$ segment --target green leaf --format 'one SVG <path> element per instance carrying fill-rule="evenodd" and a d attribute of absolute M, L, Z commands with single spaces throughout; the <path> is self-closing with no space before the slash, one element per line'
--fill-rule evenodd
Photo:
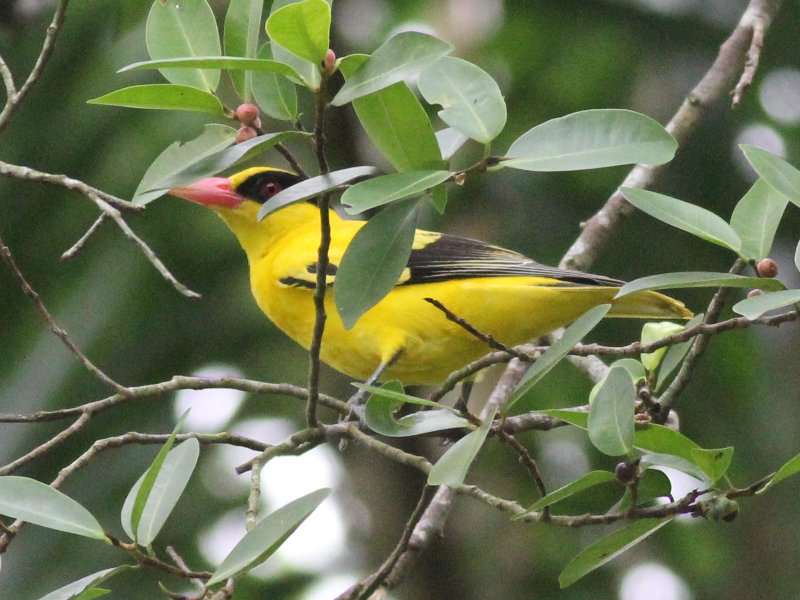
<path fill-rule="evenodd" d="M 434 402 L 408 396 L 402 393 L 402 386 L 397 382 L 390 382 L 379 389 L 372 386 L 359 386 L 360 388 L 374 390 L 367 402 L 364 417 L 368 427 L 378 434 L 393 437 L 403 437 L 419 435 L 444 430 L 458 428 L 470 428 L 470 422 L 458 415 L 456 411 L 440 405 Z M 394 413 L 407 402 L 437 407 L 433 410 L 415 412 L 397 419 Z"/>
<path fill-rule="evenodd" d="M 146 45 L 151 58 L 156 59 L 197 56 L 219 56 L 221 51 L 216 19 L 206 0 L 155 0 L 148 15 L 146 27 Z M 161 74 L 172 83 L 187 86 L 210 92 L 216 90 L 220 76 L 219 70 L 199 69 L 195 71 L 162 69 Z"/>
<path fill-rule="evenodd" d="M 677 148 L 677 142 L 659 123 L 644 115 L 632 111 L 612 109 L 594 109 L 575 113 L 540 124 L 524 134 L 513 143 L 506 154 L 509 159 L 501 162 L 500 166 L 532 171 L 563 171 L 599 168 L 627 164 L 661 164 L 671 160 Z"/>
<path fill-rule="evenodd" d="M 596 448 L 605 454 L 612 456 L 629 455 L 633 448 L 634 436 L 634 414 L 635 390 L 629 373 L 623 367 L 613 367 L 609 373 L 591 405 L 588 420 L 588 429 L 589 439 Z"/>
<path fill-rule="evenodd" d="M 306 200 L 337 189 L 357 179 L 376 175 L 379 171 L 374 167 L 366 166 L 348 168 L 311 178 L 289 187 L 272 197 L 263 205 L 258 214 L 258 219 L 262 220 L 269 214 L 287 205 Z"/>
<path fill-rule="evenodd" d="M 419 202 L 416 198 L 398 202 L 382 211 L 359 230 L 351 241 L 340 262 L 333 288 L 333 296 L 336 307 L 346 329 L 352 328 L 359 318 L 388 294 L 394 287 L 407 264 L 411 252 L 419 215 Z"/>
<path fill-rule="evenodd" d="M 784 159 L 772 153 L 754 146 L 743 144 L 740 147 L 748 161 L 755 170 L 770 186 L 783 195 L 796 205 L 800 206 L 800 171 L 793 166 Z"/>
<path fill-rule="evenodd" d="M 646 453 L 641 456 L 639 465 L 643 468 L 649 468 L 652 466 L 661 466 L 671 468 L 687 474 L 705 484 L 709 484 L 705 472 L 697 465 L 692 460 L 688 460 L 675 455 L 655 453 Z"/>
<path fill-rule="evenodd" d="M 429 117 L 416 96 L 403 81 L 401 81 L 372 94 L 354 100 L 353 105 L 357 116 L 369 138 L 398 172 L 429 169 L 439 169 L 444 166 Z M 367 55 L 351 55 L 341 61 L 340 70 L 347 79 L 368 59 Z"/>
<path fill-rule="evenodd" d="M 784 285 L 777 279 L 748 277 L 726 273 L 692 272 L 678 272 L 648 276 L 629 282 L 622 286 L 615 299 L 638 291 L 673 288 L 724 287 L 750 288 L 768 290 L 779 290 L 784 289 Z"/>
<path fill-rule="evenodd" d="M 673 517 L 663 519 L 644 519 L 633 523 L 609 535 L 598 540 L 583 550 L 570 561 L 559 576 L 559 582 L 562 589 L 568 587 L 592 571 L 607 563 L 646 538 L 668 523 Z"/>
<path fill-rule="evenodd" d="M 397 381 L 391 381 L 379 387 L 363 384 L 356 382 L 352 382 L 353 386 L 359 389 L 369 391 L 372 395 L 386 399 L 391 399 L 400 404 L 407 403 L 434 408 L 447 410 L 455 415 L 461 414 L 457 410 L 434 401 L 412 396 L 404 393 L 401 382 Z"/>
<path fill-rule="evenodd" d="M 542 354 L 525 374 L 519 383 L 503 410 L 503 414 L 507 414 L 512 406 L 541 380 L 560 360 L 564 358 L 577 343 L 595 327 L 611 308 L 611 304 L 603 304 L 589 310 L 565 330 L 563 335 L 546 351 Z"/>
<path fill-rule="evenodd" d="M 646 379 L 646 372 L 641 362 L 631 358 L 623 358 L 615 361 L 609 366 L 612 368 L 617 366 L 627 370 L 631 377 L 632 382 L 635 384 L 641 380 Z"/>
<path fill-rule="evenodd" d="M 747 258 L 760 259 L 768 256 L 779 224 L 789 200 L 784 195 L 778 192 L 762 179 L 758 179 L 755 183 L 735 207 L 730 222 L 731 226 L 742 241 L 741 254 Z"/>
<path fill-rule="evenodd" d="M 565 422 L 582 429 L 588 429 L 588 412 L 568 409 L 548 409 L 539 411 L 542 414 L 563 420 Z"/>
<path fill-rule="evenodd" d="M 607 471 L 593 471 L 584 475 L 578 479 L 548 494 L 540 499 L 527 509 L 528 512 L 541 510 L 573 495 L 600 484 L 615 480 L 615 474 Z"/>
<path fill-rule="evenodd" d="M 205 126 L 203 133 L 196 138 L 184 143 L 175 141 L 161 153 L 148 168 L 138 186 L 131 200 L 134 204 L 144 205 L 161 196 L 168 188 L 158 190 L 158 182 L 173 177 L 178 173 L 205 158 L 233 145 L 235 141 L 236 129 L 217 124 L 210 124 Z"/>
<path fill-rule="evenodd" d="M 397 173 L 376 177 L 356 184 L 348 188 L 342 196 L 341 202 L 349 207 L 345 211 L 350 214 L 357 214 L 388 203 L 419 195 L 451 178 L 452 172 L 439 170 L 440 171 L 414 171 L 402 173 Z"/>
<path fill-rule="evenodd" d="M 295 131 L 285 131 L 277 133 L 262 135 L 204 156 L 193 162 L 174 174 L 156 183 L 156 189 L 167 190 L 189 184 L 203 178 L 216 175 L 222 171 L 260 155 L 276 145 L 293 137 L 308 136 L 304 133 Z"/>
<path fill-rule="evenodd" d="M 404 80 L 452 51 L 453 46 L 435 37 L 418 32 L 406 31 L 392 36 L 385 42 L 350 76 L 330 103 L 335 106 L 340 106 Z"/>
<path fill-rule="evenodd" d="M 469 140 L 468 136 L 453 128 L 448 127 L 435 133 L 442 159 L 448 160 Z"/>
<path fill-rule="evenodd" d="M 287 504 L 265 517 L 249 532 L 245 535 L 222 562 L 210 579 L 206 583 L 207 587 L 243 573 L 262 563 L 274 553 L 283 543 L 328 496 L 332 490 L 323 488 L 301 497 Z"/>
<path fill-rule="evenodd" d="M 316 64 L 305 60 L 288 51 L 273 41 L 271 44 L 272 54 L 274 59 L 286 65 L 298 74 L 298 78 L 289 78 L 296 83 L 304 86 L 311 91 L 318 89 L 321 81 L 320 68 Z"/>
<path fill-rule="evenodd" d="M 296 86 L 286 78 L 276 73 L 262 72 L 253 72 L 250 77 L 253 95 L 257 103 L 264 113 L 273 118 L 286 121 L 296 121 L 298 117 Z M 258 53 L 258 58 L 264 60 L 272 59 L 272 52 L 269 45 L 265 44 Z"/>
<path fill-rule="evenodd" d="M 287 5 L 274 11 L 266 21 L 266 31 L 270 38 L 288 51 L 305 60 L 315 64 L 322 62 L 329 47 L 329 39 L 331 19 L 331 8 L 325 0 L 306 0 Z"/>
<path fill-rule="evenodd" d="M 730 464 L 734 450 L 733 446 L 719 449 L 708 449 L 696 448 L 691 450 L 692 462 L 699 467 L 708 478 L 711 485 L 718 481 L 726 472 Z"/>
<path fill-rule="evenodd" d="M 182 110 L 213 113 L 218 116 L 226 116 L 223 106 L 217 97 L 212 94 L 189 86 L 170 84 L 143 84 L 129 87 L 114 91 L 100 97 L 88 100 L 87 103 L 145 109 Z"/>
<path fill-rule="evenodd" d="M 273 59 L 288 65 L 300 75 L 298 79 L 292 78 L 295 83 L 306 86 L 310 90 L 317 90 L 320 84 L 321 78 L 320 65 L 303 59 L 284 48 L 277 43 L 271 42 Z M 276 0 L 271 4 L 270 14 L 274 14 L 278 10 L 283 7 L 298 1 L 299 0 Z"/>
<path fill-rule="evenodd" d="M 736 252 L 740 251 L 742 243 L 739 237 L 732 227 L 717 215 L 701 207 L 661 194 L 642 189 L 624 187 L 619 190 L 627 200 L 637 208 L 663 222 L 701 238 Z"/>
<path fill-rule="evenodd" d="M 131 565 L 122 565 L 117 567 L 105 569 L 86 576 L 69 584 L 51 592 L 39 599 L 41 600 L 68 600 L 81 597 L 79 595 L 108 579 L 121 572 L 135 567 Z"/>
<path fill-rule="evenodd" d="M 733 311 L 751 320 L 759 318 L 768 312 L 776 309 L 791 305 L 800 304 L 800 290 L 794 289 L 792 290 L 779 291 L 762 294 L 741 300 L 732 307 Z"/>
<path fill-rule="evenodd" d="M 630 374 L 632 383 L 636 386 L 639 381 L 646 379 L 647 374 L 642 363 L 634 359 L 628 358 L 624 358 L 615 361 L 611 364 L 609 369 L 616 367 L 624 368 Z M 590 393 L 588 402 L 591 404 L 604 383 L 606 378 L 605 377 L 594 385 Z"/>
<path fill-rule="evenodd" d="M 457 486 L 462 484 L 469 468 L 483 444 L 489 432 L 496 411 L 492 411 L 484 420 L 481 426 L 464 437 L 453 445 L 445 454 L 440 457 L 429 473 L 427 481 L 428 485 L 438 485 Z"/>
<path fill-rule="evenodd" d="M 231 0 L 226 15 L 224 25 L 224 43 L 225 55 L 251 58 L 257 55 L 259 36 L 261 29 L 262 14 L 264 6 L 264 0 Z M 247 102 L 251 97 L 250 82 L 247 72 L 233 71 L 230 75 L 234 88 L 241 99 Z"/>
<path fill-rule="evenodd" d="M 693 451 L 701 448 L 696 443 L 679 432 L 671 428 L 662 425 L 650 424 L 635 426 L 634 446 L 640 450 L 660 454 L 666 454 L 676 456 L 694 463 Z"/>
<path fill-rule="evenodd" d="M 693 340 L 688 341 L 673 345 L 668 349 L 660 366 L 655 390 L 659 391 L 669 376 L 681 363 L 691 347 Z M 686 330 L 693 328 L 702 322 L 704 315 L 703 313 L 696 315 L 684 325 Z"/>
<path fill-rule="evenodd" d="M 670 495 L 672 488 L 669 478 L 662 471 L 655 469 L 647 468 L 639 481 L 637 488 L 637 494 L 640 504 L 652 499 L 666 497 Z"/>
<path fill-rule="evenodd" d="M 420 93 L 431 104 L 439 104 L 443 109 L 437 114 L 445 123 L 480 143 L 487 144 L 497 137 L 506 124 L 506 106 L 499 87 L 492 77 L 474 64 L 458 58 L 445 56 L 420 71 L 418 82 Z"/>
<path fill-rule="evenodd" d="M 686 330 L 685 326 L 673 322 L 665 321 L 659 322 L 648 322 L 643 326 L 640 341 L 644 346 L 661 340 Z M 647 370 L 652 372 L 656 370 L 667 351 L 667 347 L 665 346 L 653 352 L 641 354 L 641 363 Z"/>
<path fill-rule="evenodd" d="M 142 477 L 135 493 L 133 489 L 129 492 L 129 496 L 133 495 L 129 517 L 123 509 L 123 527 L 126 525 L 124 521 L 128 521 L 129 528 L 126 532 L 133 533 L 132 539 L 138 543 L 139 528 L 145 509 L 150 502 L 149 498 L 154 490 L 157 479 L 177 435 L 188 415 L 190 409 L 187 409 L 178 421 L 166 442 L 159 451 L 156 457 Z"/>
<path fill-rule="evenodd" d="M 117 71 L 121 73 L 134 70 L 141 70 L 168 67 L 179 70 L 198 67 L 224 69 L 243 73 L 247 71 L 281 74 L 290 77 L 298 77 L 297 73 L 290 67 L 283 63 L 273 60 L 262 58 L 215 56 L 202 56 L 198 57 L 180 57 L 167 59 L 144 61 L 130 64 Z"/>
<path fill-rule="evenodd" d="M 34 479 L 16 476 L 2 476 L 0 480 L 0 514 L 17 519 L 21 519 L 29 523 L 90 538 L 105 540 L 106 537 L 101 526 L 92 514 L 79 503 L 55 489 Z"/>
<path fill-rule="evenodd" d="M 635 425 L 633 446 L 640 450 L 652 453 L 648 456 L 659 457 L 674 457 L 689 466 L 688 470 L 674 461 L 666 462 L 654 458 L 652 464 L 662 464 L 675 467 L 702 478 L 702 471 L 694 465 L 692 451 L 700 448 L 697 444 L 679 432 L 664 426 L 655 424 Z M 564 421 L 581 429 L 588 429 L 589 413 L 585 412 L 566 409 L 549 409 L 538 412 Z"/>
<path fill-rule="evenodd" d="M 800 453 L 781 466 L 765 485 L 756 492 L 756 494 L 761 494 L 765 492 L 774 485 L 787 478 L 800 472 Z"/>
<path fill-rule="evenodd" d="M 84 591 L 77 596 L 74 597 L 74 600 L 93 600 L 100 597 L 105 596 L 111 593 L 111 591 L 107 589 L 99 588 L 91 588 Z"/>
<path fill-rule="evenodd" d="M 140 518 L 138 528 L 135 535 L 132 525 L 134 505 L 146 473 L 142 475 L 130 491 L 124 503 L 121 515 L 122 527 L 132 539 L 136 539 L 141 546 L 146 547 L 150 545 L 158 534 L 180 498 L 195 468 L 199 455 L 199 443 L 195 438 L 190 438 L 176 447 L 168 453 L 156 478 Z"/>

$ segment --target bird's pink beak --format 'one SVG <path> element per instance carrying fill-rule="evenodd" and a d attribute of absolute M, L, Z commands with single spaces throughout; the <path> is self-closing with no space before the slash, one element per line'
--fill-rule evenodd
<path fill-rule="evenodd" d="M 172 195 L 210 207 L 218 206 L 232 208 L 238 206 L 245 198 L 230 188 L 230 179 L 221 177 L 210 177 L 196 182 L 184 187 L 175 188 L 168 191 Z"/>

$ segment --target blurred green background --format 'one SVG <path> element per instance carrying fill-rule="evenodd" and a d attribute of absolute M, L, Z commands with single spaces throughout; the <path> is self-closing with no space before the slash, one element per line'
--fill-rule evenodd
<path fill-rule="evenodd" d="M 24 273 L 80 347 L 115 379 L 129 386 L 157 382 L 176 374 L 231 373 L 269 381 L 306 382 L 307 356 L 264 318 L 250 298 L 245 259 L 235 241 L 213 214 L 170 197 L 127 219 L 179 278 L 204 296 L 192 301 L 176 294 L 114 225 L 106 223 L 78 257 L 64 264 L 58 258 L 95 220 L 98 212 L 84 197 L 45 185 L 0 179 L 0 230 Z M 497 153 L 533 124 L 577 110 L 603 107 L 634 108 L 665 123 L 712 61 L 746 5 L 745 0 L 335 0 L 333 46 L 338 55 L 371 51 L 392 31 L 411 27 L 433 32 L 456 45 L 456 54 L 481 66 L 497 79 L 509 105 L 509 124 L 494 148 Z M 459 498 L 444 531 L 394 598 L 594 598 L 653 599 L 795 597 L 800 583 L 799 482 L 796 477 L 756 500 L 743 500 L 740 518 L 730 525 L 683 519 L 567 590 L 558 591 L 557 575 L 573 555 L 602 532 L 520 524 L 467 498 Z M 42 78 L 0 138 L 0 160 L 75 177 L 123 198 L 130 197 L 150 161 L 173 140 L 195 138 L 206 120 L 198 115 L 88 106 L 86 100 L 134 83 L 159 80 L 157 73 L 114 74 L 123 65 L 145 59 L 144 22 L 150 3 L 142 0 L 76 0 L 70 5 L 56 51 Z M 331 484 L 337 492 L 307 536 L 239 586 L 236 598 L 331 598 L 356 578 L 373 571 L 393 547 L 424 483 L 421 475 L 382 460 L 353 444 L 344 453 L 326 447 L 266 469 L 267 500 L 276 506 L 308 490 Z M 739 331 L 716 337 L 678 406 L 683 432 L 706 448 L 736 446 L 731 474 L 736 484 L 749 484 L 800 451 L 800 376 L 797 325 L 776 329 Z M 800 5 L 787 1 L 770 31 L 756 82 L 737 111 L 718 105 L 674 162 L 659 190 L 709 208 L 726 219 L 753 180 L 735 144 L 753 143 L 800 163 Z M 556 264 L 588 218 L 618 185 L 626 171 L 622 168 L 571 174 L 534 174 L 506 170 L 452 189 L 445 219 L 428 225 L 517 249 L 546 263 Z M 0 268 L 0 413 L 74 406 L 108 394 L 46 329 L 5 268 Z M 236 478 L 231 469 L 249 454 L 206 447 L 198 472 L 159 541 L 176 546 L 192 566 L 211 569 L 241 534 L 248 477 Z M 0 598 L 32 598 L 125 558 L 97 542 L 26 526 L 1 561 Z M 678 270 L 728 270 L 731 254 L 639 214 L 624 224 L 593 271 L 625 279 Z M 269 442 L 279 442 L 301 424 L 302 405 L 295 400 L 206 391 L 189 428 L 242 432 Z M 47 482 L 96 439 L 129 431 L 168 433 L 181 406 L 199 396 L 143 400 L 103 413 L 59 450 L 18 472 Z M 111 450 L 69 480 L 63 490 L 86 504 L 109 530 L 121 535 L 118 514 L 126 492 L 155 454 L 154 446 Z M 26 77 L 40 49 L 53 3 L 40 0 L 4 0 L 0 8 L 0 51 L 19 81 Z M 565 429 L 522 436 L 540 462 L 551 490 L 594 466 L 614 467 L 588 449 L 581 434 Z M 536 495 L 510 450 L 490 443 L 469 479 L 500 495 L 531 503 Z M 333 168 L 378 160 L 349 107 L 331 114 L 328 138 Z M 584 403 L 590 384 L 571 368 L 562 365 L 539 386 L 530 405 L 566 406 Z M 51 437 L 66 423 L 0 425 L 0 461 L 8 462 Z M 185 583 L 140 570 L 111 581 L 112 598 L 157 598 L 156 579 L 180 590 Z M 792 259 L 800 223 L 800 212 L 790 207 L 773 252 L 787 286 L 800 284 Z M 610 344 L 637 339 L 640 324 L 615 321 L 600 328 L 595 337 Z M 326 369 L 322 390 L 338 396 L 350 395 L 349 380 Z M 695 311 L 703 310 L 709 291 L 678 293 Z M 410 450 L 437 451 L 427 443 L 403 442 Z M 228 2 L 211 0 L 221 20 Z"/>

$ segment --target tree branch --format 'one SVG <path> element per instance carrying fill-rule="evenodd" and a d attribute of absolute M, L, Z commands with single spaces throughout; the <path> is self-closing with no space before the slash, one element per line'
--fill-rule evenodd
<path fill-rule="evenodd" d="M 161 396 L 182 389 L 198 390 L 224 388 L 233 389 L 259 394 L 281 395 L 288 396 L 303 400 L 307 399 L 307 389 L 284 383 L 279 384 L 229 377 L 210 378 L 175 376 L 167 381 L 148 385 L 126 388 L 127 394 L 118 393 L 103 399 L 68 408 L 51 411 L 41 411 L 25 414 L 0 413 L 0 422 L 13 423 L 42 422 L 71 418 L 84 412 L 95 414 L 124 403 Z M 349 406 L 344 402 L 327 395 L 320 395 L 319 403 L 343 415 L 349 414 Z"/>
<path fill-rule="evenodd" d="M 319 392 L 320 354 L 325 325 L 327 318 L 325 302 L 329 261 L 328 254 L 331 242 L 330 215 L 330 193 L 325 193 L 319 198 L 320 240 L 318 251 L 316 281 L 313 297 L 315 313 L 315 319 L 309 351 L 308 397 L 306 411 L 306 419 L 308 427 L 314 427 L 318 424 L 316 410 Z M 329 74 L 326 69 L 321 75 L 320 87 L 315 91 L 315 126 L 313 138 L 318 164 L 321 174 L 328 174 L 329 168 L 325 152 L 325 134 L 324 130 L 326 105 L 325 94 Z"/>
<path fill-rule="evenodd" d="M 0 235 L 0 257 L 7 266 L 23 292 L 32 302 L 52 333 L 58 337 L 71 353 L 75 355 L 79 361 L 94 377 L 123 395 L 127 394 L 127 388 L 108 376 L 91 361 L 83 353 L 71 339 L 65 330 L 59 326 L 45 305 L 38 293 L 33 289 L 20 270 L 9 248 Z"/>
<path fill-rule="evenodd" d="M 695 132 L 712 107 L 728 96 L 730 90 L 737 76 L 745 66 L 745 59 L 753 41 L 757 22 L 762 39 L 781 5 L 781 0 L 751 0 L 734 31 L 721 46 L 717 58 L 705 75 L 689 94 L 666 127 L 682 147 Z M 633 208 L 617 190 L 599 211 L 586 222 L 582 232 L 561 260 L 559 267 L 586 271 L 605 249 L 611 236 L 625 218 L 634 212 Z M 654 167 L 638 165 L 631 170 L 621 185 L 627 187 L 649 188 L 653 186 L 667 166 Z"/>
<path fill-rule="evenodd" d="M 36 62 L 23 85 L 17 90 L 10 70 L 4 60 L 0 56 L 0 73 L 5 84 L 7 98 L 3 109 L 0 113 L 0 132 L 6 127 L 16 109 L 40 77 L 54 50 L 57 37 L 64 20 L 67 6 L 70 0 L 59 0 L 56 5 L 52 21 L 48 27 L 43 45 Z"/>

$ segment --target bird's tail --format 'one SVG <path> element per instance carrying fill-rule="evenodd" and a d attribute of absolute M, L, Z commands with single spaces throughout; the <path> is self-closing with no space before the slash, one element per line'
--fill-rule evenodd
<path fill-rule="evenodd" d="M 637 318 L 663 318 L 690 319 L 694 314 L 681 302 L 658 292 L 650 291 L 642 291 L 633 293 L 612 301 L 612 308 L 607 317 Z"/>

